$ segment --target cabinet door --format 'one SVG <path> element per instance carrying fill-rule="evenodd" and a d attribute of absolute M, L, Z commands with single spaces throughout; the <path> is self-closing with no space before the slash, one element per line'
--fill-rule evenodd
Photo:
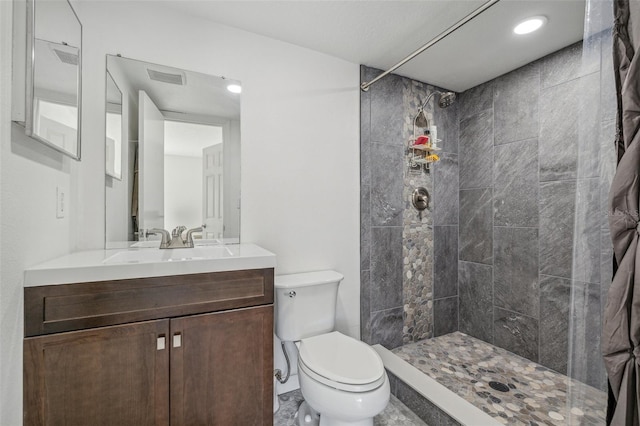
<path fill-rule="evenodd" d="M 24 340 L 24 425 L 67 425 L 117 426 L 169 425 L 169 347 L 168 343 L 169 319 L 28 338 Z M 161 338 L 165 337 L 163 349 Z"/>
<path fill-rule="evenodd" d="M 172 346 L 171 351 L 171 426 L 185 425 L 259 426 L 272 424 L 273 414 L 273 305 L 171 319 Z"/>

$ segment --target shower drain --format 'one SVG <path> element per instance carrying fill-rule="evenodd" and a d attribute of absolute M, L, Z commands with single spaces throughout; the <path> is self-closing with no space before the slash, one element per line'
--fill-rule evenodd
<path fill-rule="evenodd" d="M 509 386 L 499 382 L 491 381 L 490 383 L 489 381 L 489 386 L 495 390 L 502 392 L 507 392 L 510 390 Z"/>

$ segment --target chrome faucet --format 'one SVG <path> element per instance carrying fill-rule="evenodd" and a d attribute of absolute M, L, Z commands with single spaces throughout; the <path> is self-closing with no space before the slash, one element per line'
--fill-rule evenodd
<path fill-rule="evenodd" d="M 161 234 L 161 242 L 159 248 L 162 249 L 187 248 L 194 248 L 193 233 L 202 232 L 206 225 L 203 225 L 199 227 L 187 230 L 186 237 L 185 239 L 182 238 L 182 234 L 187 228 L 184 226 L 179 226 L 173 229 L 171 236 L 167 230 L 157 228 L 149 229 L 146 234 L 149 235 L 154 235 Z"/>
<path fill-rule="evenodd" d="M 145 237 L 149 235 L 156 235 L 160 234 L 161 236 L 161 241 L 160 248 L 168 248 L 169 242 L 170 244 L 171 238 L 169 232 L 163 229 L 157 228 L 151 228 L 153 229 L 149 229 L 144 232 Z"/>

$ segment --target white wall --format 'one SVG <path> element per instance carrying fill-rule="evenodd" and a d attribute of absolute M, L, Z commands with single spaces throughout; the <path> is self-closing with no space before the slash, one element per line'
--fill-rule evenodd
<path fill-rule="evenodd" d="M 242 204 L 241 235 L 242 241 L 256 243 L 276 253 L 278 258 L 277 274 L 332 268 L 346 275 L 339 294 L 338 329 L 354 336 L 359 334 L 359 66 L 299 47 L 191 17 L 180 17 L 180 13 L 159 3 L 145 2 L 73 2 L 84 26 L 82 162 L 75 163 L 32 141 L 9 137 L 8 112 L 10 99 L 7 76 L 12 19 L 6 15 L 11 3 L 0 0 L 2 61 L 1 95 L 2 121 L 0 129 L 2 140 L 2 265 L 0 374 L 1 391 L 0 424 L 19 425 L 21 418 L 22 273 L 25 267 L 74 250 L 101 248 L 104 243 L 104 123 L 105 55 L 119 53 L 126 57 L 242 80 Z M 69 187 L 70 217 L 55 220 L 55 188 L 57 184 Z"/>
<path fill-rule="evenodd" d="M 83 94 L 84 106 L 83 149 L 84 155 L 78 181 L 78 228 L 84 232 L 76 238 L 78 248 L 100 247 L 103 241 L 102 226 L 94 231 L 95 223 L 103 223 L 103 153 L 104 106 L 95 99 L 104 99 L 105 81 L 105 55 L 118 53 L 126 57 L 237 79 L 243 83 L 242 106 L 242 203 L 241 236 L 243 241 L 260 244 L 278 255 L 277 274 L 332 268 L 346 275 L 339 294 L 338 328 L 352 335 L 359 333 L 359 66 L 342 60 L 289 44 L 184 15 L 159 3 L 91 1 L 77 3 L 77 11 L 83 23 L 85 53 Z"/>
<path fill-rule="evenodd" d="M 21 355 L 22 351 L 13 347 L 14 343 L 18 342 L 21 328 L 20 321 L 20 312 L 17 306 L 11 306 L 20 304 L 21 298 L 19 293 L 20 287 L 15 282 L 4 284 L 3 263 L 3 249 L 0 253 L 0 334 L 9 336 L 8 342 L 9 346 L 0 345 L 0 366 L 7 366 L 0 369 L 0 383 L 6 384 L 0 387 L 0 424 L 15 420 L 16 411 L 9 408 L 19 402 L 13 395 L 21 395 L 21 390 L 18 373 L 21 364 L 18 360 Z M 0 143 L 0 189 L 2 189 L 3 176 L 1 172 L 4 147 L 10 139 L 11 102 L 6 101 L 11 97 L 11 57 L 12 5 L 7 2 L 0 2 Z M 4 233 L 3 208 L 3 197 L 0 196 L 0 242 Z"/>
<path fill-rule="evenodd" d="M 0 0 L 0 170 L 1 194 L 0 212 L 1 218 L 0 243 L 0 349 L 0 425 L 19 425 L 22 421 L 22 348 L 23 326 L 23 272 L 26 267 L 68 253 L 71 249 L 71 224 L 78 221 L 71 210 L 64 219 L 56 219 L 56 186 L 66 191 L 67 199 L 73 199 L 71 177 L 74 161 L 31 139 L 24 136 L 24 129 L 10 123 L 11 73 L 11 2 Z"/>

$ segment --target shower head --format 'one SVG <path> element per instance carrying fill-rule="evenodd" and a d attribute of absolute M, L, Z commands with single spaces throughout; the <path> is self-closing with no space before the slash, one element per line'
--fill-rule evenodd
<path fill-rule="evenodd" d="M 440 108 L 446 108 L 448 107 L 455 102 L 456 98 L 456 94 L 453 92 L 444 92 L 446 93 L 439 92 L 440 94 L 440 98 L 438 104 Z"/>

